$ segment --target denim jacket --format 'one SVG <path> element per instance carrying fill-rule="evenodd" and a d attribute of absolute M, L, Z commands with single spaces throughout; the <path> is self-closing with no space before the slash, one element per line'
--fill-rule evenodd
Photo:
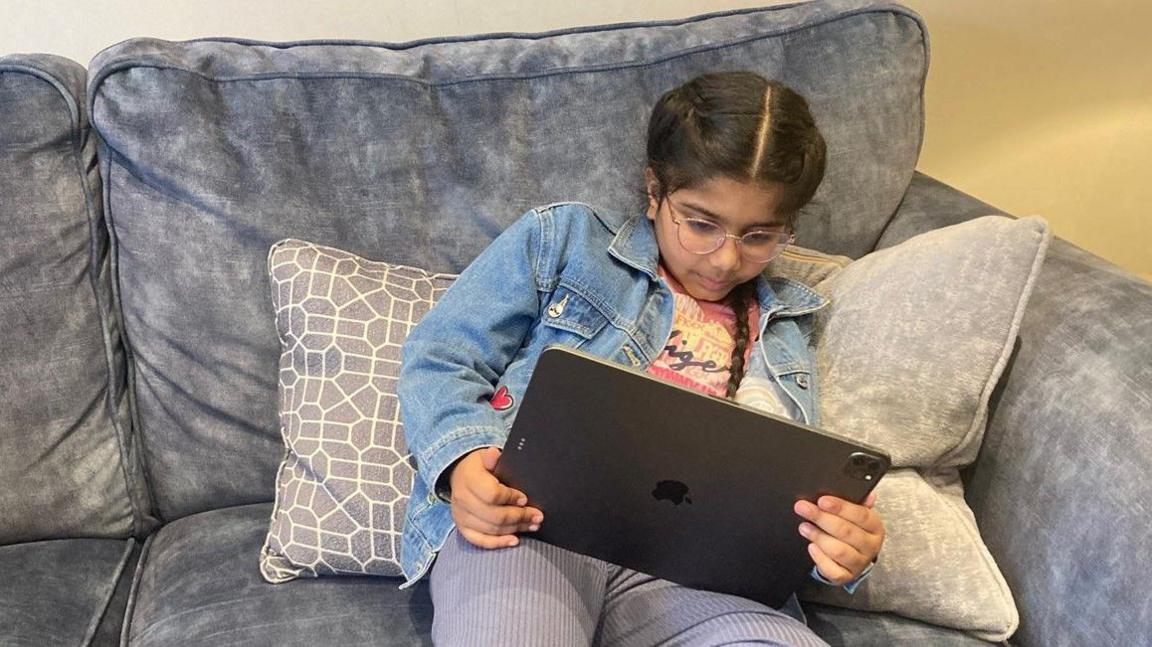
<path fill-rule="evenodd" d="M 662 350 L 673 327 L 674 305 L 671 288 L 658 275 L 658 246 L 651 223 L 643 214 L 627 217 L 578 203 L 558 203 L 531 210 L 500 235 L 460 276 L 439 302 L 412 331 L 404 346 L 398 391 L 406 441 L 418 467 L 406 513 L 400 558 L 408 587 L 424 575 L 454 526 L 449 505 L 437 495 L 436 484 L 444 470 L 465 454 L 486 446 L 502 447 L 538 357 L 548 345 L 561 344 L 627 365 L 646 367 Z M 785 278 L 762 276 L 757 279 L 761 333 L 745 374 L 774 380 L 794 418 L 811 425 L 818 424 L 818 398 L 814 356 L 809 345 L 813 313 L 828 302 L 805 285 Z"/>

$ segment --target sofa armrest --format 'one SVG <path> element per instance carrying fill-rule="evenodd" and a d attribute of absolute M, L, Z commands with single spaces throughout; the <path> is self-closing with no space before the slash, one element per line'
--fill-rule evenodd
<path fill-rule="evenodd" d="M 1009 215 L 1004 211 L 983 202 L 929 176 L 917 171 L 896 211 L 890 219 L 877 244 L 876 249 L 893 246 L 921 233 L 991 214 Z"/>
<path fill-rule="evenodd" d="M 1151 284 L 1063 240 L 1054 237 L 1023 320 L 1016 356 L 1001 383 L 980 457 L 968 476 L 967 498 L 975 513 L 984 538 L 1009 583 L 1021 612 L 1021 626 L 1012 642 L 1029 645 L 1066 644 L 1143 644 L 1152 633 L 1152 584 L 1144 567 L 1152 548 L 1152 290 Z M 880 242 L 887 247 L 918 233 L 990 213 L 1004 213 L 919 173 Z"/>
<path fill-rule="evenodd" d="M 982 454 L 971 476 L 968 495 L 987 543 L 1000 564 L 1022 610 L 1021 644 L 1142 644 L 1152 633 L 1152 607 L 1146 563 L 1152 544 L 1152 383 L 1152 285 L 1062 240 L 1054 238 L 1022 323 L 1019 349 L 991 419 Z"/>

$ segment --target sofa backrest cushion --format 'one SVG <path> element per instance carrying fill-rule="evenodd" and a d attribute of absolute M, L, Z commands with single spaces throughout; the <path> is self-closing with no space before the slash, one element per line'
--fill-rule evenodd
<path fill-rule="evenodd" d="M 160 511 L 167 518 L 226 504 L 270 500 L 281 451 L 276 410 L 277 343 L 263 263 L 270 244 L 285 237 L 303 238 L 368 257 L 448 273 L 458 272 L 518 215 L 534 205 L 575 199 L 624 211 L 640 208 L 646 118 L 659 95 L 703 71 L 746 68 L 789 84 L 807 97 L 830 147 L 828 174 L 815 203 L 800 219 L 800 244 L 856 257 L 872 249 L 910 181 L 921 143 L 927 46 L 923 25 L 915 14 L 895 4 L 855 0 L 807 3 L 716 14 L 680 21 L 587 28 L 534 35 L 510 34 L 386 44 L 317 42 L 277 44 L 215 39 L 176 43 L 141 38 L 107 49 L 93 60 L 89 92 L 94 125 L 108 146 L 102 162 L 110 221 L 116 238 L 122 305 L 132 353 L 137 414 Z"/>
<path fill-rule="evenodd" d="M 84 96 L 86 72 L 78 63 L 51 55 L 13 55 L 0 58 L 0 328 L 3 338 L 0 361 L 0 544 L 84 536 L 122 537 L 146 532 L 147 495 L 133 451 L 125 376 L 125 359 L 111 293 L 107 235 L 102 218 L 95 143 L 89 132 Z"/>

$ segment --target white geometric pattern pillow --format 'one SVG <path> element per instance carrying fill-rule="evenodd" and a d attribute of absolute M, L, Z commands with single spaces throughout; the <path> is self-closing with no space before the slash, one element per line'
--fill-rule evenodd
<path fill-rule="evenodd" d="M 430 274 L 416 268 L 366 260 L 345 251 L 288 238 L 271 246 L 268 265 L 281 352 L 279 373 L 280 423 L 287 454 L 277 473 L 276 499 L 260 560 L 261 575 L 270 583 L 329 574 L 399 575 L 400 534 L 414 473 L 410 455 L 404 442 L 395 390 L 401 347 L 409 331 L 451 285 L 455 275 Z"/>

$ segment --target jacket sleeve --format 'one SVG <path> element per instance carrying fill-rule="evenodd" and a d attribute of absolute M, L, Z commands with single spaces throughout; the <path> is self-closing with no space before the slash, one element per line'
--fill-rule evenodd
<path fill-rule="evenodd" d="M 403 347 L 401 368 L 397 389 L 406 442 L 417 463 L 417 474 L 433 492 L 443 471 L 462 456 L 478 448 L 504 445 L 508 432 L 502 417 L 488 404 L 498 380 L 524 344 L 539 315 L 538 262 L 544 257 L 541 215 L 533 209 L 504 231 L 464 272 L 411 332 Z"/>

